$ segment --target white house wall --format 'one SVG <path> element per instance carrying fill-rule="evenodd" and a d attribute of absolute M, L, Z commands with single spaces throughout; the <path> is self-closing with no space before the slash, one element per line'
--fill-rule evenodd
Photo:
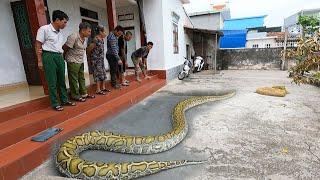
<path fill-rule="evenodd" d="M 256 44 L 260 47 L 257 48 L 266 48 L 266 44 L 270 44 L 270 48 L 278 47 L 276 46 L 276 42 L 274 38 L 271 39 L 271 38 L 267 39 L 248 39 L 246 45 L 247 48 L 253 48 L 253 45 Z"/>
<path fill-rule="evenodd" d="M 64 35 L 65 40 L 66 40 L 68 36 L 74 32 L 77 32 L 79 29 L 79 23 L 83 22 L 82 21 L 82 18 L 80 14 L 80 7 L 81 7 L 94 11 L 98 13 L 99 24 L 104 25 L 108 33 L 107 13 L 105 8 L 96 6 L 88 3 L 86 1 L 80 0 L 74 1 L 76 0 L 47 0 L 50 16 L 52 19 L 52 12 L 55 10 L 61 10 L 65 12 L 69 17 L 69 21 L 67 26 L 62 32 Z M 86 57 L 84 57 L 85 63 L 85 72 L 88 73 L 88 69 Z M 108 69 L 108 64 L 106 58 L 105 60 L 105 64 Z M 105 45 L 105 52 L 107 48 L 106 42 Z"/>
<path fill-rule="evenodd" d="M 0 32 L 3 36 L 1 37 L 0 46 L 0 87 L 12 84 L 21 83 L 26 83 L 26 77 L 24 69 L 18 40 L 12 12 L 10 4 L 10 0 L 0 0 L 0 13 L 1 11 L 0 21 L 2 25 L 0 27 Z"/>
<path fill-rule="evenodd" d="M 187 17 L 184 11 L 182 4 L 180 0 L 164 0 L 162 1 L 163 5 L 163 14 L 164 32 L 164 36 L 165 68 L 167 70 L 179 66 L 184 63 L 184 57 L 186 54 L 186 43 L 185 38 L 184 21 L 185 23 Z M 173 31 L 172 12 L 176 13 L 180 18 L 178 25 L 178 34 L 179 48 L 179 52 L 178 54 L 174 54 L 173 43 Z"/>
<path fill-rule="evenodd" d="M 147 40 L 152 42 L 154 43 L 154 47 L 148 57 L 148 69 L 151 70 L 165 70 L 165 52 L 164 48 L 165 36 L 164 31 L 163 14 L 162 10 L 163 6 L 163 2 L 160 0 L 143 0 L 143 8 L 145 19 Z"/>

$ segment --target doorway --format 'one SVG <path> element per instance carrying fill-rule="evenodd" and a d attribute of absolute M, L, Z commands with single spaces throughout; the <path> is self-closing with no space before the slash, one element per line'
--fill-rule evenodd
<path fill-rule="evenodd" d="M 126 27 L 128 28 L 123 28 L 125 29 L 125 33 L 129 31 L 130 32 L 132 33 L 132 41 L 131 39 L 128 43 L 127 41 L 127 59 L 128 67 L 130 68 L 134 68 L 134 65 L 131 59 L 131 55 L 136 49 L 136 41 L 135 28 L 133 27 Z"/>
<path fill-rule="evenodd" d="M 191 58 L 190 46 L 188 43 L 186 46 L 186 57 L 189 61 Z"/>
<path fill-rule="evenodd" d="M 27 81 L 29 85 L 42 85 L 40 76 L 36 57 L 34 44 L 32 38 L 31 29 L 28 14 L 26 5 L 25 1 L 14 1 L 16 2 L 11 2 L 11 9 L 12 9 L 15 26 L 20 48 L 20 50 L 22 58 Z"/>

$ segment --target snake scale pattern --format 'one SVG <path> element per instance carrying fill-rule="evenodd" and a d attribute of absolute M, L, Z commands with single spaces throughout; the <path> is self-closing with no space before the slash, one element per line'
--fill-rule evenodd
<path fill-rule="evenodd" d="M 195 96 L 179 102 L 174 108 L 172 114 L 172 131 L 163 134 L 152 136 L 132 136 L 99 131 L 88 132 L 71 138 L 62 144 L 61 145 L 55 157 L 55 162 L 58 169 L 61 173 L 71 178 L 86 179 L 109 179 L 113 180 L 122 179 L 132 179 L 153 174 L 165 170 L 182 166 L 204 163 L 206 161 L 189 161 L 185 160 L 169 161 L 150 161 L 136 162 L 114 163 L 90 162 L 80 158 L 80 153 L 87 150 L 102 150 L 121 153 L 136 154 L 151 154 L 158 153 L 169 150 L 181 142 L 188 132 L 188 125 L 185 119 L 185 111 L 193 107 L 204 103 L 226 99 L 235 95 L 235 91 L 221 96 Z"/>

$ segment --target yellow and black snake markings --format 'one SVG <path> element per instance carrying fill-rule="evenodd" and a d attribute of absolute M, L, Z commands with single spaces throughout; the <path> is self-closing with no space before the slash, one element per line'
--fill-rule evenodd
<path fill-rule="evenodd" d="M 203 163 L 203 161 L 189 161 L 185 160 L 177 161 L 152 161 L 117 163 L 108 162 L 110 163 L 91 162 L 81 159 L 79 155 L 82 152 L 88 150 L 102 150 L 122 153 L 135 154 L 150 154 L 159 153 L 171 149 L 183 140 L 187 133 L 188 129 L 188 125 L 185 119 L 185 111 L 193 107 L 204 103 L 226 99 L 235 95 L 235 91 L 225 95 L 219 96 L 197 96 L 181 101 L 174 107 L 172 115 L 172 130 L 168 133 L 152 136 L 130 136 L 99 131 L 88 132 L 71 138 L 62 144 L 56 156 L 56 163 L 57 167 L 61 173 L 69 177 L 83 179 L 132 179 L 156 173 L 164 170 L 182 166 Z"/>

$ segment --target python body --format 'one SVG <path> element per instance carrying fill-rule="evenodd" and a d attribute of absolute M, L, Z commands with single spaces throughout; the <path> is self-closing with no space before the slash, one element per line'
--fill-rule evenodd
<path fill-rule="evenodd" d="M 81 159 L 79 154 L 84 151 L 89 150 L 103 150 L 122 153 L 135 154 L 150 154 L 159 153 L 171 149 L 183 140 L 187 133 L 188 129 L 188 125 L 185 119 L 185 111 L 195 106 L 208 102 L 221 100 L 229 98 L 233 96 L 236 93 L 234 92 L 220 96 L 198 96 L 187 99 L 180 102 L 174 107 L 172 115 L 172 130 L 169 132 L 164 134 L 152 136 L 130 136 L 99 131 L 88 132 L 71 138 L 61 145 L 56 156 L 56 163 L 57 167 L 61 173 L 69 177 L 83 179 L 132 179 L 156 173 L 165 170 L 177 167 L 188 165 L 203 163 L 203 161 L 189 161 L 185 160 L 177 161 L 149 161 L 137 162 L 115 163 L 109 163 L 91 162 Z"/>

